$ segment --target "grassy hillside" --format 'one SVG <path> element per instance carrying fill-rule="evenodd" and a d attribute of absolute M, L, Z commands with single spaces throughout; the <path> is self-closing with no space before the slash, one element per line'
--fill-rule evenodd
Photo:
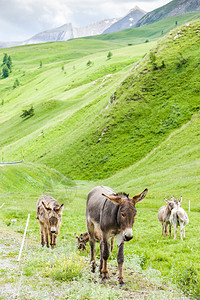
<path fill-rule="evenodd" d="M 65 140 L 63 150 L 67 163 L 66 168 L 59 159 L 56 159 L 57 168 L 69 174 L 74 178 L 90 179 L 99 178 L 103 178 L 138 161 L 148 153 L 169 135 L 174 129 L 178 128 L 189 120 L 193 114 L 199 111 L 199 46 L 198 48 L 199 39 L 198 34 L 199 22 L 190 26 L 182 27 L 178 39 L 176 31 L 172 33 L 168 36 L 154 49 L 156 69 L 149 54 L 124 82 L 119 87 L 111 99 L 113 102 L 107 110 L 100 103 L 95 103 L 86 110 L 83 109 L 76 114 L 76 119 L 84 115 L 86 120 L 91 122 L 84 122 L 84 128 L 79 128 L 78 135 L 78 139 L 73 131 L 70 142 Z M 51 153 L 46 155 L 46 158 L 42 158 L 43 162 L 50 163 Z M 96 111 L 95 119 L 89 119 L 88 114 L 91 116 Z"/>
<path fill-rule="evenodd" d="M 143 43 L 149 41 L 153 41 L 157 40 L 162 37 L 170 31 L 177 28 L 177 26 L 180 26 L 188 22 L 200 19 L 200 12 L 195 12 L 197 13 L 187 13 L 183 15 L 174 16 L 166 18 L 166 19 L 155 22 L 155 23 L 144 26 L 137 28 L 133 28 L 114 33 L 108 34 L 99 35 L 94 37 L 87 37 L 86 39 L 90 40 L 92 39 L 108 41 L 119 44 L 133 45 Z"/>
<path fill-rule="evenodd" d="M 128 167 L 145 156 L 174 130 L 190 120 L 191 116 L 199 110 L 199 58 L 198 35 L 199 21 L 190 25 L 179 28 L 179 35 L 176 30 L 165 37 L 151 53 L 155 53 L 145 57 L 138 66 L 134 68 L 129 76 L 123 81 L 136 61 L 152 46 L 150 43 L 113 50 L 113 57 L 108 61 L 106 57 L 107 51 L 74 60 L 64 64 L 64 71 L 60 70 L 64 61 L 55 64 L 51 63 L 41 68 L 33 67 L 33 73 L 21 77 L 22 82 L 21 86 L 13 90 L 12 87 L 6 89 L 6 85 L 11 84 L 11 77 L 1 80 L 2 95 L 5 99 L 4 104 L 1 108 L 1 144 L 5 149 L 5 159 L 16 159 L 23 148 L 26 161 L 39 162 L 54 168 L 74 179 L 95 179 L 107 177 L 119 170 Z M 35 116 L 23 121 L 20 117 L 22 109 L 34 104 Z M 86 63 L 89 59 L 95 63 L 92 67 L 87 67 Z M 110 98 L 112 104 L 106 109 Z"/>
<path fill-rule="evenodd" d="M 9 193 L 36 193 L 38 196 L 50 190 L 62 190 L 65 188 L 67 189 L 75 186 L 75 183 L 71 179 L 67 178 L 57 171 L 53 169 L 48 168 L 44 166 L 31 164 L 30 162 L 25 164 L 7 165 L 0 165 L 0 193 L 4 194 Z"/>
<path fill-rule="evenodd" d="M 160 20 L 168 18 L 172 16 L 179 17 L 179 15 L 182 15 L 187 13 L 198 12 L 200 11 L 199 1 L 197 0 L 174 0 L 172 1 L 171 1 L 167 4 L 152 11 L 148 13 L 144 16 L 137 22 L 136 27 L 138 27 L 150 24 L 156 22 L 160 21 Z"/>
<path fill-rule="evenodd" d="M 0 80 L 0 91 L 1 95 L 0 106 L 0 120 L 1 126 L 0 135 L 1 139 L 0 143 L 0 147 L 5 148 L 5 160 L 11 161 L 19 158 L 23 149 L 26 161 L 38 162 L 43 157 L 50 151 L 59 159 L 62 160 L 61 153 L 64 149 L 63 142 L 70 141 L 70 135 L 74 136 L 75 130 L 79 128 L 85 118 L 87 123 L 87 114 L 92 120 L 94 115 L 87 112 L 86 116 L 83 115 L 81 109 L 88 110 L 84 107 L 96 104 L 98 110 L 108 102 L 110 95 L 127 75 L 131 67 L 152 47 L 152 43 L 130 47 L 125 47 L 114 50 L 109 42 L 99 41 L 77 41 L 79 40 L 65 43 L 58 44 L 36 45 L 25 47 L 19 47 L 15 49 L 10 48 L 7 52 L 12 57 L 13 63 L 13 70 L 11 74 L 8 78 Z M 24 119 L 20 117 L 22 110 L 30 108 L 33 104 L 35 114 L 32 118 Z M 81 53 L 82 58 L 77 58 L 71 59 L 75 52 L 77 47 Z M 109 60 L 107 59 L 108 49 L 112 49 L 113 57 Z M 13 88 L 14 83 L 17 78 L 21 84 L 16 88 Z M 90 59 L 93 63 L 90 68 L 86 64 Z M 41 59 L 43 64 L 42 68 L 38 67 Z M 80 114 L 79 119 L 74 113 Z M 99 49 L 98 53 L 96 47 L 91 45 L 96 45 Z M 3 50 L 0 58 L 3 59 Z M 46 52 L 46 60 L 43 58 Z M 106 48 L 109 44 L 111 48 Z M 93 50 L 94 54 L 90 54 Z"/>

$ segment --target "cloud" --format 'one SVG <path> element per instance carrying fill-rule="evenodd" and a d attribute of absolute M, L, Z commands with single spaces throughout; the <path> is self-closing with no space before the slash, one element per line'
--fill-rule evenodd
<path fill-rule="evenodd" d="M 1 0 L 0 19 L 0 26 L 5 29 L 3 34 L 1 31 L 0 39 L 5 37 L 6 33 L 4 32 L 9 32 L 9 37 L 8 35 L 7 40 L 16 40 L 19 35 L 20 29 L 22 33 L 23 31 L 22 38 L 28 38 L 32 35 L 44 30 L 56 27 L 62 25 L 71 21 L 72 17 L 72 12 L 66 3 L 66 1 L 61 0 L 57 1 L 49 0 Z"/>
<path fill-rule="evenodd" d="M 77 27 L 86 25 L 93 22 L 108 18 L 122 17 L 128 13 L 128 11 L 136 5 L 142 8 L 143 10 L 148 11 L 152 10 L 171 1 L 169 0 L 141 0 L 143 1 L 125 0 L 81 0 L 0 0 L 1 4 L 0 9 L 0 28 L 5 29 L 0 31 L 0 41 L 14 41 L 27 39 L 39 32 L 60 26 L 66 23 L 71 23 Z"/>

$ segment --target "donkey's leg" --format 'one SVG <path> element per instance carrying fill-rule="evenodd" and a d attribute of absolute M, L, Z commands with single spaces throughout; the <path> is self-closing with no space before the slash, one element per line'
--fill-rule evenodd
<path fill-rule="evenodd" d="M 107 267 L 107 262 L 109 255 L 110 246 L 106 235 L 104 234 L 103 233 L 102 238 L 103 243 L 102 241 L 103 250 L 102 248 L 103 255 L 102 255 L 103 257 L 102 270 L 101 269 L 102 275 L 102 279 L 104 280 L 108 278 L 109 278 Z"/>
<path fill-rule="evenodd" d="M 174 226 L 174 239 L 178 238 L 177 237 L 177 226 Z"/>
<path fill-rule="evenodd" d="M 168 223 L 165 223 L 165 236 L 168 236 Z"/>
<path fill-rule="evenodd" d="M 173 225 L 169 224 L 169 234 L 171 238 L 171 230 L 172 226 Z"/>
<path fill-rule="evenodd" d="M 114 243 L 114 241 L 115 237 L 112 237 L 111 240 L 111 253 L 113 251 Z"/>
<path fill-rule="evenodd" d="M 95 239 L 94 228 L 94 224 L 91 222 L 87 222 L 87 227 L 89 236 L 90 252 L 90 260 L 91 266 L 91 270 L 94 274 L 96 268 L 95 253 Z"/>
<path fill-rule="evenodd" d="M 45 244 L 44 230 L 44 226 L 41 222 L 40 224 L 39 222 L 40 226 L 41 240 L 41 244 L 43 248 Z"/>
<path fill-rule="evenodd" d="M 165 236 L 165 226 L 163 221 L 162 224 L 162 235 Z"/>
<path fill-rule="evenodd" d="M 119 282 L 121 286 L 124 286 L 125 284 L 123 280 L 123 270 L 124 254 L 124 243 L 123 239 L 119 236 L 117 236 L 118 253 L 117 256 L 118 267 L 119 275 Z"/>
<path fill-rule="evenodd" d="M 183 227 L 183 236 L 185 239 L 185 227 Z"/>
<path fill-rule="evenodd" d="M 45 234 L 46 244 L 49 249 L 49 241 L 48 232 L 48 228 L 46 227 L 43 229 L 45 230 Z"/>
<path fill-rule="evenodd" d="M 182 222 L 180 222 L 180 236 L 181 240 L 183 240 L 184 232 L 184 226 Z"/>
<path fill-rule="evenodd" d="M 103 242 L 101 239 L 100 244 L 100 265 L 99 267 L 100 277 L 102 273 L 103 261 Z"/>
<path fill-rule="evenodd" d="M 54 248 L 56 245 L 56 239 L 57 235 L 54 233 L 50 233 L 50 244 L 52 249 L 54 249 Z"/>

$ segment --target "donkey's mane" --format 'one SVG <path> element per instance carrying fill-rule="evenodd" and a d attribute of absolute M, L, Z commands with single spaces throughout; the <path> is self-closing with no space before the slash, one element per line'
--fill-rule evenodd
<path fill-rule="evenodd" d="M 118 196 L 123 197 L 125 196 L 127 199 L 129 196 L 129 194 L 127 194 L 123 192 L 124 193 L 121 192 L 119 193 L 114 194 L 114 196 Z"/>

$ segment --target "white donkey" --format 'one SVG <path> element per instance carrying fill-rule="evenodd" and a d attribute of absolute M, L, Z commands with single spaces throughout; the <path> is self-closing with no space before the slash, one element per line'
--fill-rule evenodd
<path fill-rule="evenodd" d="M 176 239 L 177 235 L 177 229 L 179 225 L 180 227 L 180 237 L 182 241 L 184 236 L 185 238 L 185 224 L 186 226 L 189 222 L 189 219 L 187 214 L 183 208 L 181 207 L 182 197 L 181 195 L 181 198 L 179 200 L 175 200 L 176 205 L 174 207 L 171 212 L 171 214 L 169 220 L 171 225 L 173 225 L 174 229 L 174 239 Z"/>

